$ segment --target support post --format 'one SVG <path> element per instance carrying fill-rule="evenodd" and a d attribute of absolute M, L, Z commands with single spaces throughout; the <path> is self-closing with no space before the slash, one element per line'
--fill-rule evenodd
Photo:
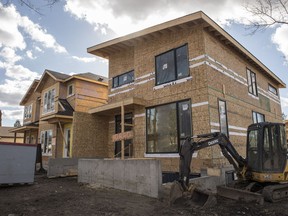
<path fill-rule="evenodd" d="M 121 133 L 123 134 L 125 131 L 125 127 L 124 123 L 125 119 L 125 112 L 124 105 L 122 102 L 121 109 Z M 123 161 L 125 154 L 125 149 L 124 151 L 125 146 L 125 142 L 123 138 L 121 140 L 121 158 Z"/>
<path fill-rule="evenodd" d="M 67 145 L 67 144 L 64 134 L 62 127 L 62 126 L 59 120 L 58 119 L 58 124 L 62 135 L 64 142 L 64 146 L 65 144 L 64 149 Z"/>

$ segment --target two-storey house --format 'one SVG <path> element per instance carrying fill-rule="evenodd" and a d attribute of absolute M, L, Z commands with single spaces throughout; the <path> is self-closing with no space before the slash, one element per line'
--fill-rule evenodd
<path fill-rule="evenodd" d="M 78 147 L 73 145 L 73 137 L 77 136 L 77 132 L 73 134 L 73 114 L 76 112 L 86 112 L 93 107 L 96 107 L 107 103 L 107 78 L 90 73 L 86 73 L 71 75 L 61 73 L 49 70 L 45 70 L 40 80 L 35 80 L 23 98 L 20 104 L 24 106 L 24 115 L 23 126 L 14 129 L 14 132 L 25 132 L 25 143 L 35 143 L 38 141 L 42 147 L 42 155 L 44 160 L 50 157 L 57 158 L 73 157 L 78 152 L 73 150 Z"/>
<path fill-rule="evenodd" d="M 189 136 L 219 131 L 227 135 L 239 153 L 245 157 L 245 148 L 247 127 L 254 122 L 269 121 L 278 122 L 282 121 L 279 92 L 279 88 L 285 88 L 285 83 L 231 36 L 201 11 L 170 21 L 115 39 L 88 48 L 88 53 L 109 59 L 109 75 L 108 104 L 88 110 L 95 119 L 106 116 L 106 124 L 102 122 L 101 131 L 108 131 L 107 135 L 95 140 L 97 146 L 103 150 L 99 151 L 99 156 L 113 158 L 121 155 L 136 158 L 157 158 L 162 161 L 162 171 L 169 171 L 178 170 L 179 158 L 178 152 L 180 144 Z M 206 167 L 221 166 L 228 163 L 217 145 L 200 151 L 193 155 L 193 167 L 196 171 Z M 99 127 L 97 122 L 94 127 L 88 128 L 95 133 Z"/>

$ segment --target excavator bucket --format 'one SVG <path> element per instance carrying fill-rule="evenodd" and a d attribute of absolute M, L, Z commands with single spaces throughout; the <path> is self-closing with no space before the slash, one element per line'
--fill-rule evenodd
<path fill-rule="evenodd" d="M 172 206 L 181 207 L 202 208 L 208 208 L 216 205 L 217 201 L 216 196 L 211 193 L 198 189 L 195 185 L 191 184 L 189 187 L 188 191 L 184 191 L 180 183 L 176 181 L 172 184 L 170 191 L 170 205 Z"/>

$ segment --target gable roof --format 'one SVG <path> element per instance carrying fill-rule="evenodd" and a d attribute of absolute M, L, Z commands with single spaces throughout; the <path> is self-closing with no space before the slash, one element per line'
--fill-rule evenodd
<path fill-rule="evenodd" d="M 86 80 L 84 81 L 92 82 L 104 85 L 107 85 L 108 81 L 108 78 L 98 75 L 89 72 L 87 73 L 83 73 L 71 75 L 66 74 L 50 70 L 46 69 L 45 70 L 38 84 L 35 89 L 35 91 L 41 91 L 42 87 L 49 76 L 50 77 L 54 79 L 56 81 L 64 83 L 74 78 L 77 79 Z"/>
<path fill-rule="evenodd" d="M 277 82 L 279 88 L 285 88 L 286 84 L 269 69 L 260 61 L 237 41 L 202 11 L 200 11 L 160 24 L 118 38 L 110 40 L 106 42 L 87 48 L 87 52 L 101 57 L 109 59 L 110 54 L 125 49 L 131 49 L 137 42 L 154 38 L 166 33 L 178 31 L 179 29 L 183 29 L 191 27 L 196 25 L 203 24 L 204 28 L 213 34 L 227 45 L 241 53 L 246 60 Z"/>
<path fill-rule="evenodd" d="M 28 100 L 31 95 L 33 94 L 35 89 L 39 82 L 39 80 L 35 79 L 32 83 L 28 89 L 26 93 L 23 97 L 20 102 L 20 105 L 24 105 Z"/>
<path fill-rule="evenodd" d="M 8 138 L 12 138 L 14 137 L 14 133 L 10 132 L 11 129 L 13 129 L 13 127 L 0 127 L 0 139 L 1 137 L 5 138 L 3 137 Z M 24 135 L 23 133 L 18 133 L 16 134 L 17 138 L 21 138 L 25 136 Z"/>

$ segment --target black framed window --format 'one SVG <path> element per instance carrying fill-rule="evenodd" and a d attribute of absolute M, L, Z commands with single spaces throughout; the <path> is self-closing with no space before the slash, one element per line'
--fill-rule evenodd
<path fill-rule="evenodd" d="M 179 144 L 184 141 L 186 137 L 192 135 L 191 110 L 191 104 L 190 100 L 185 100 L 187 101 L 183 101 L 162 105 L 156 107 L 148 108 L 146 111 L 146 140 L 147 144 L 146 153 L 177 153 L 179 150 Z"/>
<path fill-rule="evenodd" d="M 125 73 L 117 76 L 113 78 L 113 88 L 115 88 L 129 83 L 134 82 L 134 70 L 132 70 L 130 71 Z"/>
<path fill-rule="evenodd" d="M 247 73 L 248 89 L 249 93 L 250 93 L 256 96 L 258 95 L 257 86 L 256 78 L 256 74 L 249 69 L 247 69 Z"/>
<path fill-rule="evenodd" d="M 188 49 L 188 45 L 186 44 L 182 46 L 171 50 L 159 55 L 155 57 L 156 79 L 156 85 L 158 85 L 169 82 L 189 76 L 189 70 Z"/>
<path fill-rule="evenodd" d="M 268 91 L 276 95 L 278 95 L 278 93 L 277 89 L 273 86 L 269 84 L 268 87 Z"/>
<path fill-rule="evenodd" d="M 221 100 L 218 100 L 219 117 L 220 127 L 220 132 L 224 134 L 228 137 L 229 136 L 228 127 L 227 111 L 226 102 Z"/>
<path fill-rule="evenodd" d="M 254 111 L 252 111 L 253 124 L 254 123 L 266 122 L 265 121 L 265 115 Z"/>

